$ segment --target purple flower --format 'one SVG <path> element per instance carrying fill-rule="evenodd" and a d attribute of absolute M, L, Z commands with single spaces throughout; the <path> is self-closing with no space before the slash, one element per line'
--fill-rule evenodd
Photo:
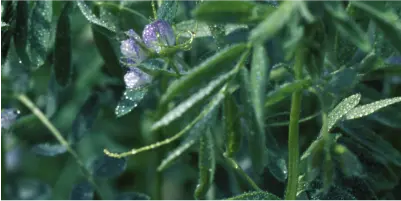
<path fill-rule="evenodd" d="M 150 24 L 146 25 L 143 31 L 142 37 L 146 46 L 154 50 L 158 53 L 162 50 L 162 46 L 173 46 L 175 43 L 175 37 L 174 32 L 171 26 L 168 22 L 162 20 L 158 20 Z"/>
<path fill-rule="evenodd" d="M 17 118 L 19 114 L 19 111 L 15 109 L 3 109 L 1 112 L 1 127 L 5 129 L 9 129 L 13 123 L 14 123 Z"/>
<path fill-rule="evenodd" d="M 125 59 L 127 59 L 127 63 L 132 64 L 139 63 L 146 59 L 147 57 L 146 53 L 143 50 L 140 46 L 137 41 L 141 42 L 140 36 L 134 32 L 136 31 L 130 30 L 125 33 L 129 36 L 129 39 L 121 41 L 120 50 Z"/>
<path fill-rule="evenodd" d="M 128 88 L 137 88 L 147 84 L 151 82 L 151 76 L 150 76 L 139 69 L 134 67 L 133 68 L 129 68 L 131 69 L 124 75 L 124 81 L 127 89 Z"/>

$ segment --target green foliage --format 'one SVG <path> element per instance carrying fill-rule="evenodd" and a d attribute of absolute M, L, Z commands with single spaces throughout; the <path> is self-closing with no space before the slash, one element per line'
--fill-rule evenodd
<path fill-rule="evenodd" d="M 115 199 L 119 200 L 180 199 L 278 200 L 285 199 L 400 199 L 401 145 L 399 138 L 401 123 L 401 20 L 401 4 L 397 2 L 331 1 L 298 1 L 294 2 L 256 1 L 78 1 L 72 2 L 64 1 L 1 1 L 2 63 L 1 69 L 2 98 L 2 158 L 8 159 L 2 162 L 2 199 Z M 154 27 L 155 34 L 143 33 L 144 27 L 157 19 L 162 27 Z M 4 112 L 7 107 L 17 109 L 17 119 Z M 161 46 L 161 52 L 151 48 L 150 40 Z M 173 33 L 168 32 L 169 28 L 164 22 L 172 26 Z"/>

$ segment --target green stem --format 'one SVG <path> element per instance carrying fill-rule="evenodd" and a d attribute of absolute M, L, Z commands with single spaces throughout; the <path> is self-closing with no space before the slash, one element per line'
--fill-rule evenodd
<path fill-rule="evenodd" d="M 67 150 L 73 157 L 81 169 L 84 175 L 87 179 L 93 186 L 102 198 L 105 198 L 102 192 L 99 188 L 97 184 L 95 182 L 90 172 L 85 166 L 83 162 L 81 160 L 78 155 L 71 147 L 58 130 L 40 110 L 36 106 L 26 95 L 22 94 L 16 96 L 17 99 L 30 109 L 33 114 L 38 117 L 38 118 L 50 131 L 59 142 L 61 145 L 65 146 Z"/>
<path fill-rule="evenodd" d="M 223 157 L 228 164 L 232 167 L 241 178 L 247 182 L 250 187 L 251 187 L 256 191 L 262 191 L 262 189 L 258 187 L 258 186 L 243 170 L 236 162 L 235 160 L 229 157 L 225 154 L 223 154 Z"/>
<path fill-rule="evenodd" d="M 297 191 L 298 184 L 299 164 L 299 122 L 301 106 L 302 94 L 302 90 L 298 90 L 292 93 L 291 107 L 288 142 L 289 155 L 288 174 L 288 181 L 285 196 L 285 200 L 295 200 Z M 304 61 L 303 62 L 304 56 L 304 49 L 301 47 L 299 47 L 296 54 L 294 70 L 295 80 L 302 80 L 302 73 Z"/>

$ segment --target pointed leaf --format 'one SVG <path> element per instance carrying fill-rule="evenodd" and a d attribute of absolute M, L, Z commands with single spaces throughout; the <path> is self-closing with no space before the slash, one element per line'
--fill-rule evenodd
<path fill-rule="evenodd" d="M 277 89 L 269 93 L 265 99 L 266 100 L 265 103 L 264 107 L 269 107 L 279 102 L 290 95 L 294 92 L 298 90 L 306 89 L 308 87 L 312 84 L 312 81 L 310 80 L 303 80 L 299 81 L 299 80 L 291 83 L 287 83 L 282 85 Z"/>
<path fill-rule="evenodd" d="M 48 156 L 56 156 L 64 153 L 68 150 L 67 149 L 65 146 L 58 143 L 53 144 L 49 143 L 44 143 L 42 144 L 38 144 L 33 146 L 32 149 L 33 152 L 39 155 Z"/>
<path fill-rule="evenodd" d="M 231 66 L 227 65 L 240 56 L 240 55 L 246 48 L 246 44 L 239 44 L 228 47 L 217 53 L 193 69 L 187 74 L 183 76 L 179 79 L 173 82 L 168 88 L 164 95 L 162 96 L 161 101 L 162 103 L 166 103 L 176 97 L 179 93 L 184 93 L 194 86 L 205 80 L 206 77 L 211 77 L 224 70 L 226 68 Z"/>
<path fill-rule="evenodd" d="M 215 155 L 214 140 L 211 132 L 209 130 L 204 133 L 206 134 L 201 136 L 200 142 L 199 155 L 199 181 L 194 194 L 195 199 L 205 199 L 205 197 L 207 193 L 213 182 L 214 178 L 216 162 Z"/>
<path fill-rule="evenodd" d="M 125 158 L 115 158 L 104 155 L 105 156 L 101 156 L 94 161 L 92 165 L 92 169 L 94 177 L 105 178 L 113 178 L 119 176 L 126 168 L 127 163 Z"/>
<path fill-rule="evenodd" d="M 52 1 L 36 1 L 33 6 L 32 11 L 30 18 L 29 34 L 28 38 L 29 40 L 28 44 L 30 61 L 33 67 L 38 67 L 44 64 L 49 52 L 51 46 L 52 32 L 53 34 L 52 25 L 52 18 L 53 12 Z"/>
<path fill-rule="evenodd" d="M 329 131 L 331 130 L 338 121 L 359 103 L 361 96 L 360 94 L 355 94 L 351 96 L 350 96 L 343 100 L 329 113 L 328 118 L 328 127 Z"/>
<path fill-rule="evenodd" d="M 148 91 L 148 88 L 146 87 L 142 88 L 134 89 L 126 89 L 124 93 L 115 110 L 115 113 L 117 117 L 120 117 L 127 114 L 128 113 L 136 107 L 137 107 L 139 103 L 144 97 Z"/>
<path fill-rule="evenodd" d="M 54 55 L 55 55 L 54 66 L 55 77 L 58 83 L 62 86 L 66 86 L 68 82 L 70 77 L 70 73 L 72 54 L 71 42 L 70 29 L 70 11 L 72 6 L 72 2 L 66 2 L 63 9 L 58 21 L 56 32 L 55 46 Z"/>
<path fill-rule="evenodd" d="M 368 104 L 359 106 L 354 108 L 347 113 L 346 115 L 346 119 L 348 120 L 360 118 L 366 116 L 375 112 L 380 109 L 396 103 L 401 102 L 401 97 L 393 97 L 395 98 L 391 98 L 378 101 Z"/>
<path fill-rule="evenodd" d="M 156 130 L 161 127 L 165 126 L 169 124 L 173 121 L 180 117 L 191 108 L 202 102 L 209 97 L 220 87 L 237 72 L 235 69 L 229 72 L 222 75 L 216 79 L 210 82 L 206 87 L 201 89 L 196 93 L 193 94 L 193 95 L 170 111 L 159 120 L 153 124 L 152 129 Z"/>
<path fill-rule="evenodd" d="M 230 198 L 226 199 L 229 200 L 282 200 L 282 199 L 275 195 L 271 193 L 262 191 L 253 191 L 255 192 L 250 192 L 244 193 L 240 195 Z"/>
<path fill-rule="evenodd" d="M 92 185 L 89 182 L 85 181 L 75 185 L 74 186 L 70 194 L 70 200 L 92 200 L 94 196 L 94 189 Z"/>
<path fill-rule="evenodd" d="M 134 192 L 126 192 L 118 194 L 115 198 L 117 200 L 150 200 L 150 197 L 147 195 L 142 193 Z"/>
<path fill-rule="evenodd" d="M 241 144 L 242 137 L 242 133 L 240 129 L 241 127 L 241 123 L 238 105 L 235 101 L 234 97 L 231 95 L 227 95 L 224 100 L 223 111 L 223 115 L 225 134 L 226 153 L 228 157 L 233 157 L 234 154 L 239 151 Z"/>
<path fill-rule="evenodd" d="M 174 22 L 173 21 L 176 15 L 176 13 L 178 9 L 178 1 L 174 0 L 170 0 L 172 1 L 163 1 L 157 11 L 157 19 L 161 19 L 166 21 L 170 23 L 170 24 Z"/>

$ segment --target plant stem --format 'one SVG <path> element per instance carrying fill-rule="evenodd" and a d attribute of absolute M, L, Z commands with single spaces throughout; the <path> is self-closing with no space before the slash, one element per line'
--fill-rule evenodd
<path fill-rule="evenodd" d="M 229 157 L 225 154 L 223 154 L 223 157 L 228 164 L 237 172 L 237 174 L 241 176 L 241 178 L 245 180 L 248 184 L 251 187 L 256 191 L 262 191 L 262 189 L 258 187 L 258 186 L 243 170 L 236 162 L 235 160 Z"/>
<path fill-rule="evenodd" d="M 298 183 L 298 178 L 299 146 L 299 122 L 301 106 L 302 94 L 302 90 L 298 90 L 292 93 L 291 107 L 290 118 L 288 141 L 289 156 L 288 173 L 288 181 L 285 196 L 285 200 L 295 200 L 297 191 Z M 302 73 L 304 61 L 304 51 L 303 47 L 298 47 L 297 54 L 296 52 L 294 71 L 296 81 L 302 79 Z"/>
<path fill-rule="evenodd" d="M 102 191 L 99 190 L 99 187 L 95 182 L 90 172 L 85 166 L 83 162 L 81 160 L 78 155 L 71 147 L 58 130 L 48 119 L 36 106 L 26 95 L 22 94 L 18 95 L 16 95 L 16 98 L 20 101 L 27 107 L 29 108 L 34 115 L 38 117 L 38 118 L 50 131 L 59 142 L 61 145 L 65 146 L 67 150 L 73 157 L 81 169 L 84 175 L 87 179 L 93 186 L 102 198 L 106 198 L 103 195 Z"/>

